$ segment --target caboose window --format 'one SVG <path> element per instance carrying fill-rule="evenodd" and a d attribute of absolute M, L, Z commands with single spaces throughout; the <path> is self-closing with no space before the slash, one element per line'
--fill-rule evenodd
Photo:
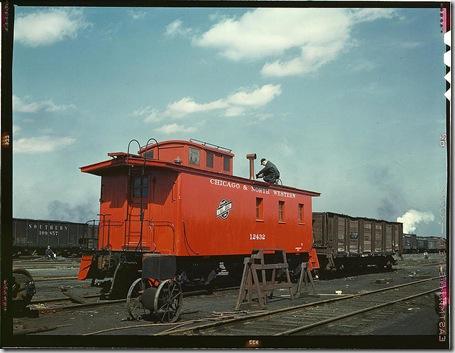
<path fill-rule="evenodd" d="M 283 201 L 279 201 L 278 208 L 278 216 L 279 222 L 284 222 L 285 210 L 285 202 Z"/>
<path fill-rule="evenodd" d="M 206 167 L 213 168 L 213 164 L 214 156 L 213 152 L 211 152 L 207 151 L 206 160 Z"/>
<path fill-rule="evenodd" d="M 150 150 L 146 151 L 143 155 L 145 159 L 153 159 L 154 157 L 154 155 L 153 150 Z"/>
<path fill-rule="evenodd" d="M 304 222 L 304 205 L 302 204 L 298 204 L 298 220 L 299 224 L 303 224 Z"/>
<path fill-rule="evenodd" d="M 225 156 L 223 157 L 224 171 L 230 171 L 230 159 L 232 158 Z"/>
<path fill-rule="evenodd" d="M 135 197 L 141 197 L 141 176 L 134 176 L 132 182 L 132 196 Z M 148 178 L 149 177 L 146 176 L 142 177 L 142 197 L 147 197 L 148 195 Z"/>
<path fill-rule="evenodd" d="M 199 165 L 200 161 L 200 152 L 198 149 L 192 148 L 190 146 L 189 151 L 189 164 L 198 165 Z"/>
<path fill-rule="evenodd" d="M 256 220 L 263 220 L 263 198 L 256 198 Z"/>

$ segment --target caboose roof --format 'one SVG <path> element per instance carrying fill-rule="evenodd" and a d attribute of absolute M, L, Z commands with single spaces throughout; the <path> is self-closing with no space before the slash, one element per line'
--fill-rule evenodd
<path fill-rule="evenodd" d="M 257 180 L 253 180 L 241 177 L 194 168 L 187 166 L 165 161 L 145 159 L 142 156 L 129 154 L 122 152 L 116 152 L 108 154 L 112 157 L 112 159 L 81 167 L 82 172 L 88 173 L 100 176 L 110 173 L 115 170 L 126 170 L 130 166 L 152 168 L 163 168 L 173 170 L 178 173 L 186 173 L 202 175 L 209 177 L 213 177 L 230 180 L 263 187 L 268 187 L 279 190 L 283 190 L 297 192 L 311 196 L 320 196 L 320 193 L 312 191 L 282 185 L 272 184 Z"/>

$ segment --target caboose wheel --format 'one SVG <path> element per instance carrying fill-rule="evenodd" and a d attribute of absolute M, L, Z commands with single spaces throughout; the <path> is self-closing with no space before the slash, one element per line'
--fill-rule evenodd
<path fill-rule="evenodd" d="M 179 283 L 171 279 L 169 279 L 162 282 L 159 286 L 155 295 L 154 306 L 154 313 L 159 317 L 161 322 L 175 322 L 179 317 L 181 310 L 183 302 L 183 295 L 181 287 Z"/>
<path fill-rule="evenodd" d="M 141 300 L 141 296 L 145 289 L 145 286 L 142 278 L 139 278 L 133 282 L 129 289 L 127 294 L 126 303 L 127 309 L 129 314 L 132 319 L 137 320 L 141 319 L 143 316 L 148 314 L 148 310 L 144 306 Z"/>

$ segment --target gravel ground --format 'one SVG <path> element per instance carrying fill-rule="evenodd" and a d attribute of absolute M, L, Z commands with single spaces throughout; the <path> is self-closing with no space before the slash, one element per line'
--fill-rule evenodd
<path fill-rule="evenodd" d="M 14 329 L 27 329 L 48 327 L 57 327 L 50 331 L 37 333 L 33 335 L 78 335 L 87 334 L 116 327 L 124 329 L 103 332 L 102 335 L 151 335 L 177 324 L 163 325 L 155 325 L 151 322 L 144 321 L 138 322 L 127 320 L 127 313 L 124 303 L 94 307 L 76 311 L 65 311 L 43 314 L 36 318 L 14 318 Z M 335 291 L 340 291 L 344 294 L 353 294 L 414 281 L 438 275 L 437 263 L 445 261 L 445 256 L 430 254 L 430 259 L 424 259 L 422 254 L 404 255 L 404 260 L 399 260 L 393 271 L 370 273 L 358 275 L 340 275 L 336 278 L 315 280 L 316 296 L 309 291 L 299 298 L 292 301 L 287 297 L 272 299 L 267 305 L 268 310 L 326 299 L 335 296 Z M 371 318 L 368 313 L 359 318 L 340 321 L 320 332 L 316 330 L 305 334 L 314 335 L 437 335 L 438 316 L 435 310 L 434 295 L 428 295 L 409 302 L 394 305 L 389 314 Z M 211 294 L 188 297 L 184 298 L 183 311 L 180 321 L 195 320 L 209 317 L 216 318 L 222 315 L 228 315 L 233 311 L 239 290 L 223 290 Z M 36 282 L 37 293 L 34 299 L 48 297 L 58 297 L 62 295 L 57 288 L 63 285 L 80 295 L 97 293 L 98 288 L 90 288 L 89 281 L 80 282 L 69 280 L 57 282 Z M 51 271 L 50 276 L 64 276 L 76 274 L 77 269 L 69 269 L 62 263 L 62 271 Z M 243 305 L 241 309 L 250 311 L 259 310 L 258 306 Z M 144 327 L 124 328 L 140 324 Z M 286 294 L 285 290 L 280 294 Z"/>

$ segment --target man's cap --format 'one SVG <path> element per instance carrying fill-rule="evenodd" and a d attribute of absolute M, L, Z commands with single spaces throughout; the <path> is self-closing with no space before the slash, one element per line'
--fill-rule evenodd
<path fill-rule="evenodd" d="M 262 163 L 262 162 L 266 161 L 265 157 L 264 159 L 263 157 L 260 162 Z"/>

